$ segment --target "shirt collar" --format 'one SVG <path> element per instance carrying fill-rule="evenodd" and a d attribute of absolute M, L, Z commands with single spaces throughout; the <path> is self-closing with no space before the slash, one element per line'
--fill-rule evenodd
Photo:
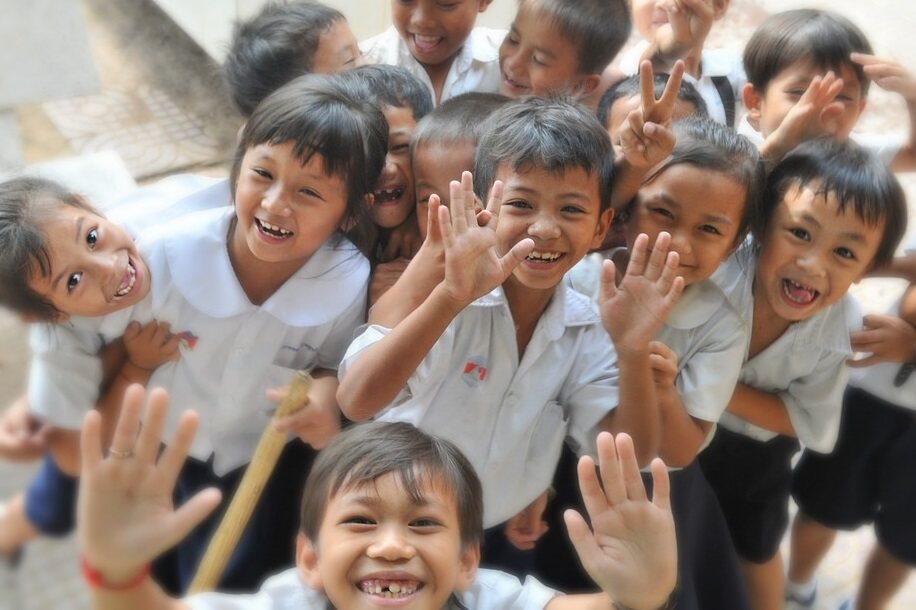
<path fill-rule="evenodd" d="M 568 287 L 564 281 L 558 284 L 551 299 L 541 317 L 538 326 L 542 325 L 549 339 L 556 340 L 563 335 L 567 327 L 584 326 L 600 322 L 600 317 L 595 307 L 587 297 Z M 473 302 L 472 307 L 508 307 L 504 291 L 500 285 L 492 291 Z"/>
<path fill-rule="evenodd" d="M 355 301 L 364 290 L 369 271 L 368 262 L 349 241 L 342 237 L 330 239 L 288 280 L 260 307 L 252 305 L 238 281 L 228 255 L 227 240 L 230 224 L 235 216 L 233 208 L 218 208 L 184 216 L 179 223 L 170 223 L 170 230 L 160 233 L 166 262 L 176 290 L 194 307 L 207 315 L 217 318 L 231 317 L 256 309 L 269 313 L 287 325 L 301 327 L 323 324 L 335 318 Z M 159 290 L 160 298 L 164 300 L 164 290 Z"/>

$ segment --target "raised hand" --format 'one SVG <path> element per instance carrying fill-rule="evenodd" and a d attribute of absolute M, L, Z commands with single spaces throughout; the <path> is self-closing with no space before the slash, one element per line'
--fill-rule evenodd
<path fill-rule="evenodd" d="M 665 59 L 674 59 L 683 57 L 686 53 L 695 48 L 702 45 L 708 35 L 716 16 L 714 8 L 711 0 L 666 0 L 662 5 L 668 16 L 669 26 L 659 28 L 656 41 L 659 51 Z"/>
<path fill-rule="evenodd" d="M 677 556 L 674 524 L 670 506 L 668 473 L 664 463 L 657 457 L 651 464 L 654 491 L 652 500 L 648 500 L 639 470 L 632 441 L 628 435 L 621 433 L 616 438 L 603 431 L 597 438 L 599 473 L 591 457 L 581 457 L 578 464 L 578 474 L 580 489 L 591 526 L 591 530 L 582 515 L 573 510 L 565 511 L 564 517 L 570 538 L 583 565 L 590 576 L 614 601 L 633 609 L 653 610 L 662 606 L 673 591 L 677 578 Z"/>
<path fill-rule="evenodd" d="M 144 325 L 134 321 L 129 324 L 124 332 L 123 339 L 128 361 L 138 368 L 148 371 L 154 370 L 166 362 L 177 360 L 180 356 L 180 344 L 178 336 L 171 333 L 169 323 L 153 320 Z"/>
<path fill-rule="evenodd" d="M 496 231 L 502 199 L 502 182 L 496 181 L 491 190 L 486 209 L 479 218 L 476 212 L 471 172 L 464 172 L 460 183 L 456 181 L 450 182 L 450 210 L 443 206 L 439 208 L 439 222 L 445 247 L 445 274 L 444 287 L 450 298 L 459 303 L 469 303 L 492 290 L 506 279 L 517 265 L 533 250 L 534 242 L 529 237 L 514 245 L 506 254 L 500 255 Z M 485 225 L 480 224 L 488 212 L 489 218 Z"/>
<path fill-rule="evenodd" d="M 626 271 L 618 287 L 615 283 L 616 272 L 612 261 L 604 261 L 599 298 L 599 308 L 603 323 L 619 353 L 646 351 L 649 342 L 658 332 L 679 299 L 684 287 L 683 278 L 676 275 L 679 259 L 675 251 L 669 251 L 671 238 L 667 232 L 660 232 L 650 255 L 648 248 L 648 235 L 640 234 L 635 240 Z"/>
<path fill-rule="evenodd" d="M 163 389 L 150 392 L 142 428 L 140 422 L 145 390 L 139 385 L 131 385 L 126 392 L 108 457 L 102 457 L 100 415 L 91 410 L 85 418 L 81 435 L 82 468 L 77 511 L 79 544 L 88 563 L 101 573 L 108 584 L 115 585 L 132 580 L 153 559 L 179 542 L 217 506 L 220 500 L 220 491 L 211 488 L 200 492 L 175 511 L 172 505 L 172 493 L 195 433 L 198 421 L 196 413 L 186 412 L 180 417 L 174 438 L 160 455 L 160 438 L 164 426 L 168 404 L 168 395 Z"/>
<path fill-rule="evenodd" d="M 898 93 L 909 103 L 916 102 L 916 80 L 912 73 L 895 60 L 861 53 L 852 53 L 850 57 L 853 62 L 862 66 L 866 76 L 884 90 Z"/>
<path fill-rule="evenodd" d="M 341 429 L 341 414 L 336 398 L 338 383 L 335 372 L 316 369 L 313 373 L 313 380 L 305 403 L 288 415 L 275 417 L 272 421 L 272 425 L 277 432 L 290 433 L 296 436 L 303 442 L 317 449 L 322 449 Z M 280 388 L 267 390 L 267 397 L 279 404 L 285 399 L 288 392 L 288 385 Z"/>
<path fill-rule="evenodd" d="M 916 329 L 908 322 L 896 316 L 888 315 L 866 315 L 863 320 L 863 330 L 852 333 L 850 338 L 853 349 L 857 352 L 869 353 L 867 357 L 846 361 L 849 366 L 855 368 L 862 368 L 885 362 L 897 362 L 901 363 L 910 362 L 916 359 Z"/>
<path fill-rule="evenodd" d="M 651 62 L 646 60 L 640 63 L 640 81 L 641 103 L 639 108 L 630 112 L 618 134 L 620 142 L 620 152 L 631 166 L 646 168 L 661 162 L 671 153 L 675 144 L 675 137 L 671 130 L 673 115 L 684 71 L 683 61 L 676 61 L 661 97 L 656 100 L 654 90 L 654 76 Z"/>
<path fill-rule="evenodd" d="M 835 136 L 839 129 L 839 118 L 844 110 L 843 103 L 835 99 L 843 88 L 843 81 L 830 70 L 826 75 L 814 77 L 803 94 L 786 115 L 778 127 L 768 136 L 761 150 L 770 165 L 778 163 L 784 155 L 803 142 L 825 135 Z"/>
<path fill-rule="evenodd" d="M 678 359 L 677 354 L 666 345 L 659 341 L 651 341 L 649 344 L 650 355 L 649 360 L 653 375 L 653 380 L 657 390 L 672 390 L 678 373 Z"/>

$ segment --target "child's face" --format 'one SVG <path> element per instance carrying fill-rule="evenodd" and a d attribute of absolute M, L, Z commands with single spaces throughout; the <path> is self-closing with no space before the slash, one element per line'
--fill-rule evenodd
<path fill-rule="evenodd" d="M 466 589 L 473 580 L 479 560 L 479 550 L 476 545 L 466 548 L 462 546 L 457 505 L 454 495 L 442 484 L 421 484 L 421 502 L 414 502 L 401 483 L 398 475 L 391 473 L 381 477 L 371 484 L 342 490 L 329 499 L 316 544 L 310 542 L 300 535 L 297 553 L 297 564 L 306 583 L 313 588 L 324 591 L 334 607 L 349 610 L 390 607 L 409 609 L 440 610 L 453 592 Z"/>
<path fill-rule="evenodd" d="M 825 71 L 806 63 L 798 63 L 786 68 L 772 79 L 762 94 L 749 85 L 744 101 L 748 104 L 748 120 L 765 138 L 778 128 L 792 108 L 796 105 L 814 77 L 824 75 Z M 840 141 L 845 141 L 864 109 L 866 100 L 857 77 L 851 66 L 844 64 L 838 74 L 843 80 L 843 87 L 835 100 L 842 103 L 843 109 L 841 114 L 835 118 L 835 138 Z"/>
<path fill-rule="evenodd" d="M 414 191 L 414 181 L 409 152 L 409 145 L 416 123 L 411 109 L 407 107 L 384 106 L 383 113 L 388 124 L 388 151 L 386 155 L 384 169 L 380 175 L 373 194 L 373 201 L 369 209 L 370 216 L 375 224 L 383 228 L 394 228 L 404 222 L 415 206 Z"/>
<path fill-rule="evenodd" d="M 840 300 L 852 284 L 860 279 L 870 267 L 884 233 L 884 221 L 871 227 L 856 215 L 850 203 L 841 215 L 838 210 L 838 201 L 834 193 L 818 193 L 819 186 L 815 183 L 803 187 L 791 186 L 774 210 L 770 225 L 762 242 L 754 290 L 755 299 L 761 299 L 768 310 L 789 321 L 803 320 Z"/>
<path fill-rule="evenodd" d="M 640 94 L 628 97 L 623 97 L 615 100 L 608 112 L 606 129 L 614 146 L 616 154 L 622 154 L 619 135 L 623 124 L 630 112 L 639 108 L 641 103 Z M 697 114 L 697 109 L 694 104 L 678 99 L 675 104 L 672 116 L 673 122 Z"/>
<path fill-rule="evenodd" d="M 137 303 L 147 295 L 150 287 L 150 274 L 147 266 L 139 254 L 131 237 L 120 227 L 91 211 L 62 204 L 53 205 L 53 209 L 46 210 L 47 218 L 40 225 L 45 237 L 50 261 L 50 273 L 46 278 L 34 272 L 28 286 L 56 307 L 65 317 L 56 321 L 63 321 L 70 315 L 93 317 L 106 315 Z"/>
<path fill-rule="evenodd" d="M 241 163 L 236 189 L 235 204 L 237 220 L 230 242 L 230 252 L 237 261 L 252 257 L 264 262 L 288 263 L 296 269 L 306 262 L 342 224 L 347 208 L 348 186 L 340 176 L 327 174 L 322 155 L 314 154 L 304 166 L 294 154 L 292 141 L 278 144 L 260 144 L 247 150 Z"/>
<path fill-rule="evenodd" d="M 438 195 L 443 205 L 449 206 L 449 185 L 452 180 L 460 180 L 463 171 L 473 171 L 476 146 L 472 141 L 460 141 L 448 143 L 433 143 L 420 145 L 415 148 L 413 158 L 414 177 L 416 186 L 417 216 L 421 238 L 426 239 L 427 225 L 428 203 L 430 195 L 434 194 Z"/>
<path fill-rule="evenodd" d="M 735 180 L 721 173 L 682 163 L 667 168 L 651 181 L 641 187 L 634 202 L 627 230 L 627 242 L 631 246 L 639 233 L 646 233 L 649 237 L 649 243 L 653 244 L 661 230 L 671 233 L 671 248 L 679 254 L 680 265 L 677 271 L 688 285 L 707 279 L 734 249 L 739 226 L 746 202 L 746 188 Z"/>
<path fill-rule="evenodd" d="M 391 6 L 393 23 L 401 37 L 405 41 L 412 56 L 420 63 L 429 66 L 437 66 L 451 61 L 463 45 L 474 26 L 477 14 L 486 10 L 492 0 L 392 0 Z"/>
<path fill-rule="evenodd" d="M 522 2 L 511 26 L 499 49 L 499 61 L 501 73 L 500 93 L 515 98 L 527 95 L 545 96 L 555 93 L 589 93 L 597 83 L 598 75 L 581 75 L 578 70 L 578 47 L 561 33 L 551 19 L 546 18 L 536 7 L 532 7 L 526 2 Z"/>
<path fill-rule="evenodd" d="M 634 28 L 645 40 L 653 41 L 658 29 L 664 27 L 670 27 L 668 15 L 663 6 L 667 3 L 663 0 L 632 0 L 632 12 Z M 713 6 L 714 14 L 714 19 L 719 19 L 727 10 L 731 0 L 702 0 Z"/>
<path fill-rule="evenodd" d="M 335 74 L 356 67 L 361 64 L 362 55 L 359 49 L 357 40 L 345 19 L 340 19 L 331 25 L 331 27 L 320 36 L 314 55 L 312 63 L 312 72 L 319 74 Z"/>
<path fill-rule="evenodd" d="M 495 178 L 504 182 L 503 202 L 499 214 L 496 232 L 504 253 L 523 239 L 530 237 L 536 242 L 533 252 L 514 269 L 513 278 L 528 288 L 551 291 L 569 270 L 591 249 L 599 247 L 613 216 L 613 210 L 600 211 L 600 196 L 597 176 L 579 168 L 570 168 L 561 174 L 553 173 L 537 168 L 514 172 L 505 164 L 500 164 Z"/>

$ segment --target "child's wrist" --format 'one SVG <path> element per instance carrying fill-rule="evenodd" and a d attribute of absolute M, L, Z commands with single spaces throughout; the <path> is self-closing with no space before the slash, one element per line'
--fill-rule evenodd
<path fill-rule="evenodd" d="M 118 591 L 122 592 L 135 589 L 143 584 L 149 578 L 152 564 L 148 563 L 140 567 L 132 567 L 126 570 L 99 569 L 82 554 L 80 558 L 83 579 L 90 588 L 107 591 Z"/>

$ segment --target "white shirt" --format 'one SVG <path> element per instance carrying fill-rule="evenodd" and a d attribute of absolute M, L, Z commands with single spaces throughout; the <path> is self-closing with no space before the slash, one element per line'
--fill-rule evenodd
<path fill-rule="evenodd" d="M 265 398 L 265 390 L 287 384 L 296 370 L 319 368 L 336 369 L 355 328 L 363 321 L 369 265 L 350 242 L 342 238 L 327 243 L 260 307 L 251 304 L 238 282 L 228 256 L 226 237 L 235 209 L 228 207 L 200 211 L 153 228 L 137 244 L 153 278 L 150 293 L 139 305 L 99 318 L 74 320 L 74 328 L 43 324 L 45 356 L 57 366 L 40 365 L 32 370 L 42 377 L 39 382 L 30 377 L 30 406 L 56 426 L 78 428 L 85 412 L 97 403 L 101 371 L 96 353 L 101 345 L 122 335 L 129 320 L 144 323 L 152 319 L 171 323 L 172 332 L 182 337 L 181 359 L 157 368 L 148 386 L 168 388 L 173 406 L 169 413 L 164 437 L 169 438 L 183 409 L 195 409 L 201 414 L 201 424 L 189 454 L 202 461 L 214 455 L 213 470 L 220 476 L 248 461 L 276 405 Z M 33 393 L 41 407 L 32 404 Z"/>
<path fill-rule="evenodd" d="M 862 327 L 860 309 L 853 297 L 847 294 L 839 301 L 805 320 L 791 324 L 785 332 L 765 349 L 743 364 L 739 382 L 762 391 L 775 394 L 783 401 L 799 441 L 807 448 L 822 453 L 831 452 L 838 436 L 842 397 L 848 378 L 848 368 L 845 363 L 853 355 L 849 333 Z M 758 257 L 745 245 L 722 265 L 713 277 L 750 326 L 753 316 L 753 284 Z M 766 441 L 777 436 L 775 432 L 763 429 L 729 413 L 723 413 L 719 423 L 725 428 L 760 441 Z"/>
<path fill-rule="evenodd" d="M 474 92 L 498 93 L 500 77 L 498 50 L 506 34 L 506 30 L 476 27 L 472 31 L 452 62 L 441 92 L 439 103 L 463 93 Z M 397 65 L 405 68 L 427 86 L 435 104 L 435 92 L 431 81 L 424 67 L 412 56 L 406 43 L 393 26 L 386 31 L 360 43 L 360 47 L 367 63 Z"/>
<path fill-rule="evenodd" d="M 410 422 L 427 432 L 451 440 L 466 454 L 482 481 L 486 528 L 500 524 L 521 511 L 550 485 L 564 440 L 569 437 L 580 452 L 593 454 L 599 421 L 618 404 L 616 352 L 594 306 L 583 296 L 560 283 L 537 325 L 520 362 L 518 357 L 515 326 L 501 287 L 474 302 L 456 317 L 424 359 L 394 402 L 377 416 L 377 420 Z M 344 376 L 347 365 L 365 348 L 380 340 L 389 330 L 375 325 L 369 327 L 350 345 L 339 373 Z"/>
<path fill-rule="evenodd" d="M 877 134 L 867 134 L 852 132 L 849 137 L 853 141 L 875 156 L 886 165 L 890 166 L 905 143 L 905 137 L 897 135 Z M 761 133 L 752 127 L 745 116 L 737 125 L 738 133 L 745 136 L 758 148 L 764 143 L 765 139 Z"/>
<path fill-rule="evenodd" d="M 325 610 L 332 607 L 323 593 L 307 587 L 302 581 L 296 569 L 292 568 L 267 579 L 257 593 L 249 595 L 213 593 L 198 594 L 184 599 L 191 610 Z M 456 593 L 444 606 L 442 610 L 543 610 L 550 601 L 561 593 L 542 585 L 535 577 L 527 576 L 523 584 L 513 576 L 501 572 L 479 568 L 474 581 L 467 591 Z"/>
<path fill-rule="evenodd" d="M 683 80 L 693 85 L 706 103 L 710 118 L 719 123 L 726 124 L 726 116 L 725 107 L 720 94 L 713 81 L 713 77 L 726 77 L 731 85 L 735 101 L 735 126 L 745 113 L 742 91 L 747 81 L 740 52 L 727 49 L 703 49 L 700 61 L 700 78 L 698 79 L 687 73 L 683 75 Z M 623 55 L 620 61 L 620 68 L 627 75 L 638 74 L 640 59 L 642 55 L 649 46 L 649 42 L 643 41 Z"/>

